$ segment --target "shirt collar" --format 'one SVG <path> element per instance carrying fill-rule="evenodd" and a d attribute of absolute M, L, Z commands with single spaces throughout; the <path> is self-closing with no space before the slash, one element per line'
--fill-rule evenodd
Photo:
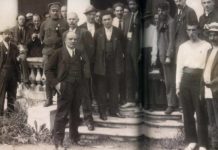
<path fill-rule="evenodd" d="M 112 32 L 113 26 L 109 27 L 111 28 L 106 28 L 104 27 L 106 31 Z"/>
<path fill-rule="evenodd" d="M 8 43 L 3 40 L 3 43 L 6 48 L 9 49 L 9 44 L 11 43 Z"/>

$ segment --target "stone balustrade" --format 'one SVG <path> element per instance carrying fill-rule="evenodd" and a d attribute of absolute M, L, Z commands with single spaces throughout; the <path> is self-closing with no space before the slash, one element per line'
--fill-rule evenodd
<path fill-rule="evenodd" d="M 41 103 L 46 99 L 45 86 L 46 78 L 43 69 L 43 61 L 41 57 L 34 57 L 30 58 L 27 58 L 27 60 L 29 67 L 29 79 L 30 83 L 29 87 L 24 86 L 26 85 L 20 84 L 18 90 L 18 95 L 22 96 L 22 97 L 27 99 L 28 103 L 31 105 L 35 105 L 39 103 Z"/>

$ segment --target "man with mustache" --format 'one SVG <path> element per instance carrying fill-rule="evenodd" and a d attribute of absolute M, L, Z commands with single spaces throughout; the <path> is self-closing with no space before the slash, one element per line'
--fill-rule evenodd
<path fill-rule="evenodd" d="M 44 21 L 41 25 L 40 30 L 40 39 L 44 46 L 43 51 L 42 49 L 44 67 L 46 66 L 49 59 L 52 53 L 54 53 L 54 51 L 61 47 L 63 43 L 62 40 L 62 33 L 68 29 L 68 25 L 66 21 L 64 19 L 60 19 L 59 16 L 60 12 L 60 8 L 61 4 L 58 2 L 53 2 L 55 3 L 51 3 L 48 5 L 49 11 L 49 15 L 50 17 Z M 53 90 L 49 84 L 50 83 L 46 82 L 46 95 L 47 99 L 44 105 L 44 107 L 47 107 L 53 104 Z"/>

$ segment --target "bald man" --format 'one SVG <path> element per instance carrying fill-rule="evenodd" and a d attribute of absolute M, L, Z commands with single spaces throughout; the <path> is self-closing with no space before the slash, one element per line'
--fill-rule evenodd
<path fill-rule="evenodd" d="M 78 36 L 78 42 L 77 46 L 81 48 L 80 49 L 84 50 L 88 56 L 90 62 L 92 58 L 94 53 L 94 46 L 91 34 L 90 32 L 82 28 L 79 28 L 77 24 L 78 24 L 79 19 L 77 14 L 74 12 L 69 12 L 67 16 L 67 21 L 69 26 L 69 30 L 64 33 L 63 34 L 64 37 L 66 33 L 70 31 L 77 34 Z M 82 105 L 84 117 L 85 124 L 87 125 L 89 131 L 90 130 L 94 130 L 94 126 L 92 114 L 92 110 L 91 95 L 91 90 L 90 79 L 86 80 L 88 81 L 84 81 L 84 88 L 83 92 L 84 92 L 82 99 Z"/>
<path fill-rule="evenodd" d="M 68 121 L 68 114 L 69 116 L 69 126 L 70 132 L 69 134 L 72 144 L 81 144 L 79 140 L 78 126 L 80 122 L 79 113 L 79 108 L 81 103 L 81 99 L 83 92 L 83 81 L 90 78 L 90 74 L 89 61 L 85 53 L 81 49 L 77 47 L 79 39 L 79 37 L 76 33 L 71 31 L 67 31 L 63 38 L 64 42 L 63 43 L 63 47 L 55 51 L 49 60 L 47 66 L 46 64 L 45 73 L 48 81 L 56 90 L 58 94 L 57 105 L 57 112 L 55 117 L 54 128 L 54 143 L 57 150 L 58 147 L 63 145 L 63 143 L 65 132 L 65 127 Z"/>

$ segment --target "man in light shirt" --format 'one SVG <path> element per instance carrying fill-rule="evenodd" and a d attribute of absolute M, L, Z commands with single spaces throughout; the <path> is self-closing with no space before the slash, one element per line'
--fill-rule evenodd
<path fill-rule="evenodd" d="M 176 92 L 182 103 L 184 120 L 184 125 L 185 139 L 188 145 L 184 150 L 194 150 L 198 145 L 200 150 L 206 150 L 208 142 L 207 143 L 208 138 L 207 123 L 207 115 L 205 109 L 205 104 L 203 100 L 200 100 L 200 85 L 203 73 L 203 70 L 205 66 L 208 52 L 211 48 L 211 46 L 208 42 L 204 41 L 199 38 L 199 28 L 198 21 L 193 19 L 187 22 L 187 32 L 190 39 L 181 45 L 179 48 L 177 59 L 176 82 Z M 196 113 L 197 118 L 195 122 L 194 114 Z M 197 123 L 197 128 L 195 127 Z"/>
<path fill-rule="evenodd" d="M 109 103 L 108 101 L 109 107 L 109 115 L 113 117 L 124 117 L 120 114 L 119 107 L 118 99 L 119 87 L 119 77 L 122 72 L 123 74 L 124 66 L 123 57 L 124 51 L 123 53 L 124 48 L 123 39 L 123 35 L 121 31 L 117 28 L 113 26 L 112 25 L 112 15 L 113 14 L 108 11 L 104 11 L 103 13 L 102 11 L 102 19 L 103 27 L 98 29 L 95 34 L 94 41 L 96 43 L 95 56 L 95 61 L 94 72 L 96 76 L 97 84 L 97 99 L 100 116 L 101 120 L 107 120 L 107 92 L 109 95 Z"/>
<path fill-rule="evenodd" d="M 218 130 L 218 52 L 218 23 L 214 22 L 210 24 L 208 24 L 209 32 L 209 41 L 211 42 L 212 46 L 213 47 L 208 56 L 206 66 L 204 72 L 204 80 L 205 86 L 203 87 L 204 89 L 204 97 L 206 101 L 209 120 L 209 125 L 211 133 L 211 143 L 213 150 L 218 149 L 218 134 L 217 136 Z"/>

